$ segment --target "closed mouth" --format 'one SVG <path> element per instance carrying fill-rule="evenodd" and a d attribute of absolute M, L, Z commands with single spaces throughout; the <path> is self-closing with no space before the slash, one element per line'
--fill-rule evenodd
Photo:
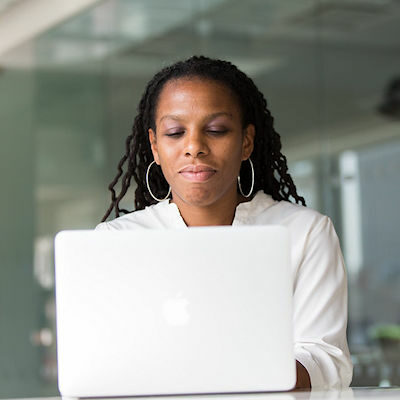
<path fill-rule="evenodd" d="M 207 165 L 189 165 L 180 170 L 179 173 L 186 179 L 193 182 L 204 182 L 211 178 L 213 176 L 214 176 L 217 171 L 213 168 Z"/>

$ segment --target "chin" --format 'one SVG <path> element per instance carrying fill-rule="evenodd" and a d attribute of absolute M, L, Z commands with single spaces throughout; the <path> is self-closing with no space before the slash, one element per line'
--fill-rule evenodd
<path fill-rule="evenodd" d="M 187 190 L 183 192 L 183 195 L 179 195 L 180 199 L 186 203 L 195 206 L 202 207 L 206 207 L 212 204 L 219 199 L 222 195 L 219 196 L 212 190 L 200 187 L 195 187 Z"/>
<path fill-rule="evenodd" d="M 192 185 L 181 188 L 182 190 L 172 193 L 177 197 L 186 204 L 197 207 L 207 207 L 212 205 L 226 197 L 237 196 L 237 192 L 236 185 L 228 186 L 229 187 L 218 185 Z"/>

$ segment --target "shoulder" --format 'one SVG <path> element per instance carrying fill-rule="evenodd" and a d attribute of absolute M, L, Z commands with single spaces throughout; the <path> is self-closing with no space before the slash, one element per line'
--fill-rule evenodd
<path fill-rule="evenodd" d="M 273 200 L 271 196 L 264 193 L 261 194 L 257 194 L 259 204 L 263 204 L 265 206 L 259 208 L 259 212 L 256 213 L 255 218 L 255 222 L 258 224 L 266 223 L 271 224 L 285 225 L 293 229 L 297 228 L 301 231 L 307 231 L 312 230 L 320 226 L 328 225 L 330 222 L 330 218 L 315 210 L 302 205 L 283 200 L 279 201 Z"/>
<path fill-rule="evenodd" d="M 167 226 L 169 221 L 169 215 L 168 202 L 160 202 L 160 203 L 146 207 L 145 209 L 132 212 L 116 218 L 110 221 L 100 223 L 95 228 L 95 230 L 126 230 L 139 229 L 162 228 Z"/>
<path fill-rule="evenodd" d="M 289 230 L 291 240 L 292 256 L 292 266 L 295 272 L 302 271 L 303 276 L 308 276 L 311 279 L 316 279 L 324 274 L 332 274 L 337 277 L 343 277 L 344 263 L 339 240 L 335 229 L 330 217 L 312 209 L 285 201 L 281 201 L 277 203 L 276 214 L 278 215 L 276 223 L 287 226 Z M 305 275 L 305 271 L 309 271 Z"/>
<path fill-rule="evenodd" d="M 291 246 L 293 253 L 293 261 L 295 265 L 299 265 L 304 258 L 305 254 L 325 252 L 329 249 L 336 252 L 339 247 L 339 241 L 331 219 L 327 216 L 313 209 L 297 204 L 282 200 L 280 201 L 273 200 L 269 195 L 258 196 L 263 202 L 264 206 L 260 207 L 253 220 L 248 222 L 257 225 L 281 225 L 287 227 L 291 238 Z"/>
<path fill-rule="evenodd" d="M 296 226 L 302 227 L 304 229 L 308 229 L 312 230 L 320 226 L 326 225 L 330 222 L 330 218 L 316 210 L 307 207 L 299 204 L 292 203 L 284 200 L 277 203 L 275 212 L 277 217 L 281 220 L 281 223 Z"/>
<path fill-rule="evenodd" d="M 337 240 L 337 236 L 331 218 L 315 210 L 298 204 L 294 204 L 287 201 L 280 201 L 276 206 L 276 210 L 272 210 L 275 214 L 273 218 L 276 218 L 276 223 L 287 226 L 290 230 L 293 242 L 301 243 L 302 247 L 307 247 L 312 243 L 316 244 L 319 243 L 320 245 Z"/>

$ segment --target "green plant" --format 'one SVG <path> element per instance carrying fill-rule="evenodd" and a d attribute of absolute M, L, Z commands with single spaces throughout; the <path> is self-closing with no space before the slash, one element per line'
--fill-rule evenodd
<path fill-rule="evenodd" d="M 383 339 L 400 340 L 400 325 L 396 324 L 380 324 L 378 325 L 372 326 L 369 331 L 369 335 L 374 339 Z"/>

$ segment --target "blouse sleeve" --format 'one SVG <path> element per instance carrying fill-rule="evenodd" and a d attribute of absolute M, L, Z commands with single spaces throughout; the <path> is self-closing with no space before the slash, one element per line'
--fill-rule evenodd
<path fill-rule="evenodd" d="M 309 233 L 306 239 L 302 260 L 299 266 L 294 282 L 294 325 L 295 357 L 307 370 L 310 376 L 312 388 L 337 388 L 349 386 L 352 378 L 352 366 L 346 338 L 347 316 L 347 281 L 343 258 L 338 239 L 332 223 L 328 217 L 324 216 Z"/>

